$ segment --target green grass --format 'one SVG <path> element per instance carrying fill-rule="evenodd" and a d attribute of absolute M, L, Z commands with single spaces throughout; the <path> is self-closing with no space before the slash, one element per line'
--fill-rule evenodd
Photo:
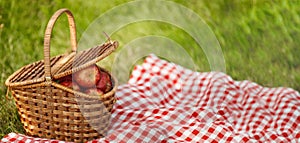
<path fill-rule="evenodd" d="M 284 0 L 282 1 L 246 1 L 230 0 L 220 1 L 202 0 L 204 1 L 192 0 L 187 1 L 181 0 L 174 0 L 179 3 L 193 10 L 203 18 L 215 34 L 220 43 L 225 58 L 226 66 L 226 72 L 236 80 L 250 80 L 264 86 L 271 87 L 277 87 L 279 86 L 290 87 L 300 91 L 300 2 Z M 64 7 L 68 8 L 73 12 L 76 22 L 78 39 L 92 21 L 106 11 L 118 5 L 127 2 L 123 0 L 115 0 L 111 1 L 107 0 L 75 1 L 67 0 L 63 2 L 58 0 L 34 1 L 23 1 L 11 0 L 9 1 L 0 1 L 0 70 L 0 138 L 11 132 L 23 132 L 22 127 L 18 117 L 14 102 L 5 98 L 6 90 L 4 83 L 8 76 L 21 67 L 28 64 L 43 58 L 43 36 L 45 27 L 52 14 L 58 9 Z M 120 48 L 129 41 L 142 36 L 151 35 L 156 35 L 165 36 L 172 39 L 184 47 L 191 56 L 198 67 L 197 71 L 210 71 L 209 65 L 203 51 L 197 48 L 196 44 L 190 36 L 182 30 L 166 23 L 154 22 L 147 22 L 147 21 L 129 25 L 118 31 L 112 38 L 120 41 Z M 51 54 L 54 55 L 64 53 L 69 45 L 67 21 L 65 18 L 60 18 L 54 30 L 51 49 Z"/>

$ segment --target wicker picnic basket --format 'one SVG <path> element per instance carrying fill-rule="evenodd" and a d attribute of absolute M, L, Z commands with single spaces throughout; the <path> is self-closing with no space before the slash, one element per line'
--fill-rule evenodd
<path fill-rule="evenodd" d="M 112 90 L 101 96 L 94 96 L 83 93 L 61 85 L 55 82 L 55 80 L 83 69 L 101 60 L 109 55 L 116 49 L 118 45 L 117 41 L 112 41 L 109 39 L 106 43 L 83 51 L 77 52 L 76 33 L 76 29 L 73 14 L 67 9 L 60 9 L 53 15 L 49 21 L 45 32 L 44 41 L 44 60 L 38 61 L 21 68 L 10 76 L 5 83 L 12 95 L 15 101 L 21 121 L 27 134 L 31 136 L 75 142 L 84 142 L 96 138 L 104 137 L 108 129 L 110 115 L 113 105 L 116 101 L 114 96 L 117 85 L 115 78 L 111 76 L 113 84 Z M 60 55 L 50 58 L 50 40 L 53 27 L 59 17 L 65 13 L 67 15 L 70 31 L 70 37 L 72 52 L 67 54 Z"/>

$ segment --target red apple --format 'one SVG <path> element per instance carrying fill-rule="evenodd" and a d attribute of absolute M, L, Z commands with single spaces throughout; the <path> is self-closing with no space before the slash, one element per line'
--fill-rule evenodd
<path fill-rule="evenodd" d="M 99 96 L 103 95 L 103 93 L 100 89 L 94 88 L 90 88 L 84 91 L 84 92 L 89 95 L 95 96 Z"/>
<path fill-rule="evenodd" d="M 77 91 L 80 91 L 80 86 L 74 82 L 70 81 L 64 81 L 60 82 L 60 84 L 69 88 L 73 89 Z"/>
<path fill-rule="evenodd" d="M 101 75 L 100 71 L 96 64 L 93 65 L 88 67 L 75 73 L 74 74 L 74 79 L 79 85 L 80 86 L 86 88 L 88 88 L 95 87 L 99 80 L 100 80 L 101 76 Z"/>
<path fill-rule="evenodd" d="M 111 90 L 112 86 L 111 78 L 109 74 L 107 72 L 103 71 L 101 71 L 101 77 L 99 81 L 96 86 L 97 88 L 101 90 L 105 93 L 106 93 Z"/>
<path fill-rule="evenodd" d="M 70 75 L 60 78 L 57 80 L 59 84 L 60 84 L 66 87 L 73 89 L 77 91 L 80 91 L 80 87 L 77 83 L 72 81 L 72 75 Z"/>

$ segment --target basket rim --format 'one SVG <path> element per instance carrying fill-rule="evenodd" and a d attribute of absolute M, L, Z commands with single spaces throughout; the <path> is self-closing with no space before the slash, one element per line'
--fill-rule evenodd
<path fill-rule="evenodd" d="M 110 74 L 113 84 L 113 88 L 108 92 L 98 96 L 86 94 L 86 93 L 80 91 L 76 91 L 70 88 L 64 86 L 60 84 L 55 82 L 56 81 L 51 81 L 51 86 L 53 86 L 57 88 L 62 89 L 62 90 L 73 94 L 77 97 L 82 97 L 86 98 L 99 100 L 99 96 L 102 99 L 106 97 L 108 97 L 115 93 L 117 91 L 118 83 L 117 79 L 112 75 Z M 17 91 L 20 88 L 30 88 L 35 87 L 48 86 L 47 83 L 43 82 L 39 83 L 37 83 L 29 85 L 19 86 L 16 87 Z M 15 88 L 11 89 L 9 90 L 13 90 Z"/>

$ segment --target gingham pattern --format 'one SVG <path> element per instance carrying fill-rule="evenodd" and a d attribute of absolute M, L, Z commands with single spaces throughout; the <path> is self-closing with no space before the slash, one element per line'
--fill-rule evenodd
<path fill-rule="evenodd" d="M 119 86 L 116 96 L 118 100 L 115 105 L 112 114 L 112 123 L 108 135 L 104 138 L 91 141 L 89 143 L 104 142 L 300 142 L 300 96 L 298 92 L 289 88 L 267 88 L 249 81 L 235 81 L 229 76 L 223 73 L 217 72 L 211 72 L 201 73 L 192 71 L 160 59 L 154 55 L 150 55 L 145 60 L 143 64 L 135 67 L 128 83 L 124 85 Z M 1 140 L 3 142 L 28 142 L 41 141 L 42 139 L 31 138 L 20 134 L 11 133 Z M 49 142 L 58 142 L 56 141 L 46 140 Z"/>

